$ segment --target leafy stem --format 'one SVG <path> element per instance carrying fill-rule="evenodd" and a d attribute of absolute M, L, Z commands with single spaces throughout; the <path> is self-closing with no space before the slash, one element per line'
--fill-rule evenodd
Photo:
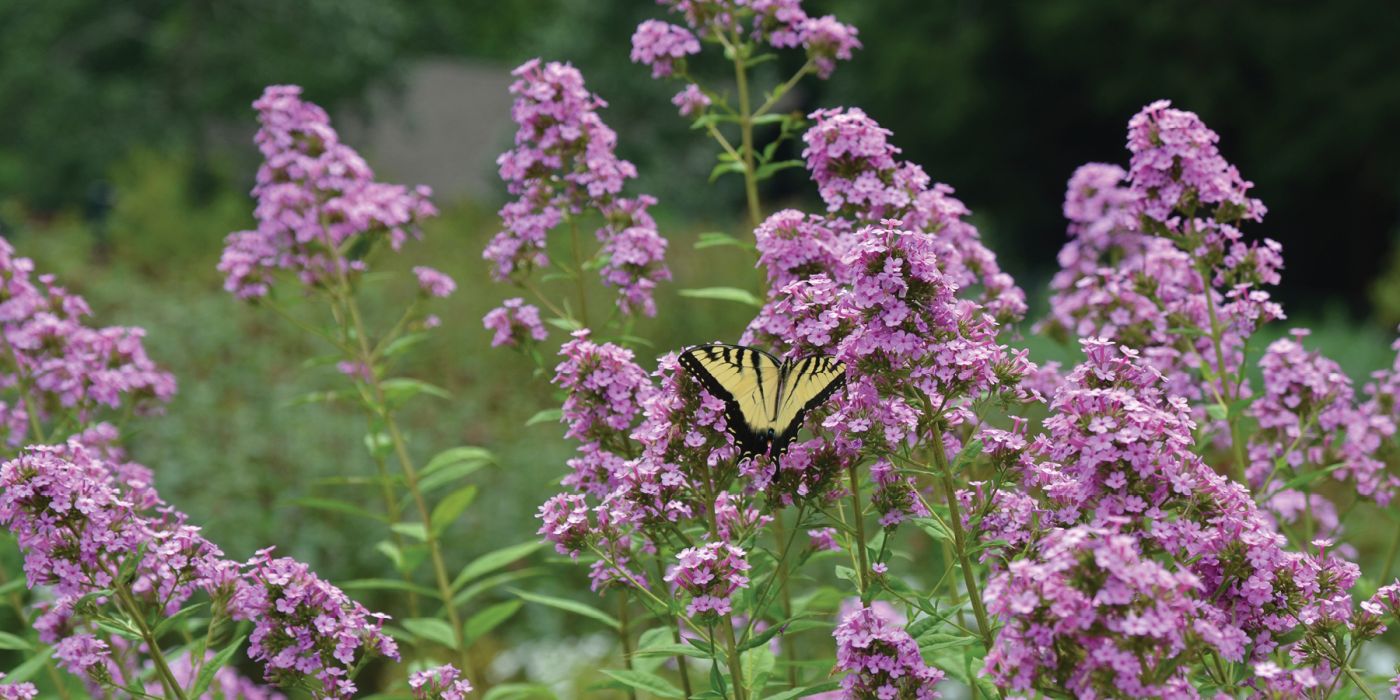
<path fill-rule="evenodd" d="M 961 511 L 956 494 L 956 487 L 947 458 L 941 430 L 936 424 L 931 427 L 933 458 L 938 469 L 949 510 L 948 524 L 954 536 L 954 549 L 963 573 L 964 580 L 979 632 L 986 649 L 991 650 L 993 638 L 974 569 L 968 553 L 967 538 L 962 522 Z"/>

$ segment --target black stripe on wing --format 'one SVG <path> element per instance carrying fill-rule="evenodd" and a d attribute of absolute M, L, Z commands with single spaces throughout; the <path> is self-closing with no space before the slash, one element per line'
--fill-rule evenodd
<path fill-rule="evenodd" d="M 738 463 L 755 456 L 768 454 L 770 444 L 766 435 L 759 435 L 750 429 L 736 400 L 692 354 L 699 352 L 705 353 L 708 360 L 719 358 L 732 364 L 741 365 L 732 359 L 732 352 L 761 352 L 750 348 L 717 344 L 697 346 L 680 354 L 679 361 L 691 376 L 698 380 L 707 391 L 725 403 L 726 430 L 734 439 L 741 452 Z"/>
<path fill-rule="evenodd" d="M 784 455 L 804 425 L 807 412 L 825 402 L 838 390 L 845 386 L 846 376 L 844 371 L 820 392 L 808 401 L 804 405 L 796 414 L 791 423 L 782 433 L 775 435 L 772 441 L 771 453 L 775 461 Z"/>

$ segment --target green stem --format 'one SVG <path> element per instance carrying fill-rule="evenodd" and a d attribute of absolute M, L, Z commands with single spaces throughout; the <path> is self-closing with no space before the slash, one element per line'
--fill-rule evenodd
<path fill-rule="evenodd" d="M 745 190 L 751 227 L 756 230 L 762 220 L 761 205 L 757 188 L 753 127 L 753 115 L 750 98 L 747 73 L 746 58 L 742 50 L 740 40 L 731 43 L 739 103 L 739 124 L 741 132 L 741 153 L 744 165 Z"/>
<path fill-rule="evenodd" d="M 386 461 L 378 450 L 374 450 L 373 457 L 379 476 L 381 488 L 381 496 L 385 503 L 386 515 L 390 523 L 398 523 L 402 513 L 397 499 L 390 484 L 391 479 Z M 418 594 L 410 587 L 408 591 L 408 604 L 410 616 L 415 618 L 419 616 Z M 398 532 L 391 529 L 390 534 L 391 541 L 398 551 L 404 551 L 404 540 Z M 409 571 L 400 571 L 401 579 L 410 584 L 412 577 Z M 366 424 L 367 430 L 372 428 L 372 418 L 366 413 Z"/>
<path fill-rule="evenodd" d="M 166 662 L 157 640 L 149 627 L 141 610 L 125 583 L 121 582 L 119 575 L 113 578 L 113 589 L 116 593 L 120 606 L 125 607 L 128 615 L 135 623 L 141 636 L 147 645 L 150 656 L 161 679 L 162 684 L 177 700 L 187 700 L 183 689 Z"/>
<path fill-rule="evenodd" d="M 630 672 L 633 668 L 628 609 L 628 599 L 626 590 L 622 588 L 619 592 L 619 636 L 621 643 L 624 667 Z M 632 700 L 636 700 L 636 694 L 635 689 L 628 687 L 628 697 Z"/>
<path fill-rule="evenodd" d="M 856 549 L 858 557 L 857 584 L 862 602 L 868 603 L 866 596 L 869 586 L 870 572 L 866 547 L 866 538 L 863 521 L 864 519 L 857 471 L 854 462 L 847 468 L 851 493 L 851 501 L 853 509 L 853 523 L 856 534 Z"/>
<path fill-rule="evenodd" d="M 746 696 L 741 663 L 735 638 L 732 614 L 725 614 L 721 622 L 723 636 L 730 673 L 734 688 L 734 700 L 745 700 Z M 706 498 L 709 520 L 708 524 L 711 537 L 713 542 L 722 542 L 719 534 L 715 503 L 718 489 L 714 481 L 713 473 L 709 472 L 705 481 L 708 491 Z"/>
<path fill-rule="evenodd" d="M 394 450 L 404 476 L 405 483 L 411 494 L 424 527 L 424 539 L 427 544 L 437 586 L 449 623 L 452 627 L 461 668 L 470 667 L 470 661 L 466 651 L 465 633 L 455 605 L 439 539 L 434 531 L 429 507 L 419 486 L 417 471 L 408 452 L 406 442 L 385 400 L 385 395 L 377 373 L 373 369 L 373 355 L 359 308 L 337 250 L 336 266 L 340 283 L 339 294 L 352 323 L 359 352 L 358 359 L 367 370 L 365 380 L 370 386 L 379 415 L 388 430 Z"/>
<path fill-rule="evenodd" d="M 776 509 L 773 516 L 775 543 L 782 548 L 782 555 L 776 563 L 784 620 L 790 620 L 792 616 L 792 607 L 787 557 L 788 549 L 793 541 L 785 536 L 784 531 L 783 513 L 781 509 Z M 787 676 L 790 688 L 798 687 L 798 680 L 794 644 L 790 642 L 782 646 L 782 654 L 789 663 Z M 801 525 L 800 510 L 793 537 L 797 536 L 796 531 Z"/>
<path fill-rule="evenodd" d="M 681 681 L 684 697 L 688 698 L 693 695 L 685 655 L 679 654 L 675 657 Z M 672 614 L 670 627 L 673 643 L 681 645 L 682 641 L 679 631 L 681 616 Z M 658 554 L 654 559 L 658 582 L 664 580 L 665 576 L 664 566 Z"/>
<path fill-rule="evenodd" d="M 1378 584 L 1384 586 L 1390 578 L 1394 563 L 1396 559 L 1397 551 L 1400 551 L 1400 520 L 1397 520 L 1397 529 L 1387 552 L 1378 582 Z"/>
<path fill-rule="evenodd" d="M 755 110 L 752 116 L 756 118 L 764 115 L 806 75 L 815 67 L 815 59 L 809 59 L 800 69 L 783 84 L 774 90 L 769 98 Z"/>
<path fill-rule="evenodd" d="M 940 428 L 935 425 L 932 429 L 934 460 L 939 471 L 949 510 L 949 526 L 954 536 L 954 546 L 978 628 L 986 649 L 990 650 L 993 643 L 991 629 L 984 606 L 973 566 L 967 551 L 967 537 L 963 527 L 960 507 L 956 494 L 956 488 L 948 462 Z"/>
<path fill-rule="evenodd" d="M 1211 339 L 1216 361 L 1217 377 L 1222 392 L 1217 397 L 1225 414 L 1231 437 L 1232 448 L 1235 464 L 1233 478 L 1244 484 L 1246 464 L 1244 448 L 1239 428 L 1237 412 L 1231 409 L 1230 404 L 1233 400 L 1226 374 L 1226 369 L 1222 341 L 1223 329 L 1219 322 L 1213 298 L 1213 288 L 1210 283 L 1210 271 L 1202 266 L 1198 266 L 1198 272 L 1201 276 L 1211 330 Z"/>
<path fill-rule="evenodd" d="M 588 329 L 589 325 L 587 299 L 583 276 L 580 235 L 576 220 L 570 215 L 569 222 L 571 231 L 572 249 L 572 254 L 574 265 L 574 276 L 580 308 L 580 320 L 583 327 Z"/>
<path fill-rule="evenodd" d="M 1348 664 L 1343 669 L 1344 673 L 1361 692 L 1370 700 L 1378 700 L 1376 695 L 1371 691 L 1367 685 Z"/>

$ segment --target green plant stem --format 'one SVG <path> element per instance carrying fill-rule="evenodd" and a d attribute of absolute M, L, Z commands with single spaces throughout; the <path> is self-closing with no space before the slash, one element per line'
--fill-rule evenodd
<path fill-rule="evenodd" d="M 987 650 L 991 649 L 993 640 L 990 627 L 971 560 L 967 552 L 967 537 L 963 527 L 960 507 L 956 494 L 956 488 L 948 462 L 940 428 L 935 425 L 932 430 L 934 460 L 939 471 L 949 510 L 949 526 L 954 536 L 954 548 L 962 570 L 965 584 L 976 621 L 979 633 Z"/>
<path fill-rule="evenodd" d="M 1344 673 L 1369 700 L 1378 700 L 1376 695 L 1370 689 L 1363 680 L 1356 673 L 1352 667 L 1348 664 L 1343 669 Z"/>
<path fill-rule="evenodd" d="M 756 230 L 762 220 L 762 213 L 757 186 L 753 129 L 753 115 L 749 91 L 746 60 L 741 49 L 741 42 L 737 40 L 731 43 L 739 103 L 739 124 L 741 132 L 741 151 L 744 167 L 745 191 L 751 228 Z"/>
<path fill-rule="evenodd" d="M 583 276 L 580 234 L 576 220 L 570 215 L 569 224 L 571 232 L 572 254 L 574 265 L 574 278 L 580 309 L 580 320 L 583 327 L 587 328 L 589 324 L 588 315 L 587 296 Z"/>
<path fill-rule="evenodd" d="M 674 657 L 676 662 L 682 685 L 684 697 L 689 698 L 693 695 L 685 655 L 679 654 Z M 679 631 L 681 616 L 672 614 L 670 629 L 673 643 L 678 644 L 682 643 Z M 665 576 L 664 566 L 658 553 L 653 559 L 658 581 L 664 580 Z"/>
<path fill-rule="evenodd" d="M 367 338 L 364 324 L 353 291 L 337 253 L 336 267 L 338 272 L 340 296 L 351 321 L 359 351 L 358 359 L 368 371 L 366 381 L 369 385 L 380 416 L 384 422 L 409 490 L 424 526 L 424 538 L 427 545 L 438 589 L 448 621 L 452 628 L 461 667 L 466 668 L 471 665 L 466 650 L 465 632 L 454 602 L 439 540 L 434 531 L 429 507 L 419 486 L 417 471 L 408 452 L 406 442 L 391 411 L 386 403 L 383 389 L 372 363 L 373 354 Z"/>
<path fill-rule="evenodd" d="M 1397 520 L 1397 528 L 1387 552 L 1378 582 L 1382 586 L 1386 584 L 1391 575 L 1398 551 L 1400 551 L 1400 520 Z"/>
<path fill-rule="evenodd" d="M 1225 413 L 1231 437 L 1231 445 L 1235 463 L 1232 477 L 1244 484 L 1246 467 L 1244 448 L 1241 438 L 1237 413 L 1230 405 L 1233 401 L 1230 385 L 1227 381 L 1222 342 L 1223 329 L 1219 322 L 1213 298 L 1213 287 L 1208 283 L 1211 278 L 1210 271 L 1202 266 L 1198 266 L 1198 272 L 1201 276 L 1211 330 L 1211 339 L 1216 361 L 1217 380 L 1220 384 L 1222 393 L 1216 397 Z"/>
<path fill-rule="evenodd" d="M 629 671 L 633 669 L 632 652 L 630 636 L 630 627 L 627 590 L 623 589 L 619 591 L 618 619 L 619 623 L 619 636 L 621 644 L 624 667 Z M 632 700 L 636 700 L 636 694 L 635 689 L 628 687 L 628 697 Z"/>
<path fill-rule="evenodd" d="M 162 684 L 177 700 L 186 700 L 186 696 L 182 687 L 167 664 L 157 640 L 149 627 L 141 610 L 125 583 L 120 582 L 120 575 L 113 577 L 113 588 L 120 604 L 137 626 L 140 634 L 147 645 L 150 656 L 161 679 Z"/>
<path fill-rule="evenodd" d="M 785 536 L 782 509 L 775 509 L 773 516 L 775 544 L 781 548 L 781 554 L 776 564 L 784 620 L 790 620 L 792 616 L 792 607 L 787 557 L 792 540 Z M 798 684 L 797 670 L 794 645 L 790 642 L 782 646 L 782 655 L 789 663 L 787 673 L 789 687 L 795 688 Z M 801 520 L 800 513 L 795 527 L 800 529 Z"/>
<path fill-rule="evenodd" d="M 391 479 L 386 461 L 378 451 L 373 451 L 373 457 L 380 479 L 381 495 L 385 503 L 386 515 L 390 523 L 396 523 L 400 521 L 401 511 L 398 501 L 390 484 Z M 407 590 L 409 611 L 411 617 L 419 617 L 418 595 L 411 587 Z M 404 540 L 398 532 L 391 529 L 390 534 L 391 541 L 397 550 L 402 552 L 404 548 Z M 412 577 L 408 571 L 400 571 L 401 579 L 407 583 L 411 583 Z M 366 429 L 370 430 L 372 426 L 372 418 L 366 413 Z"/>
<path fill-rule="evenodd" d="M 784 83 L 773 91 L 770 97 L 752 113 L 753 119 L 764 115 L 777 104 L 780 99 L 785 95 L 804 77 L 811 72 L 815 65 L 815 59 L 810 59 Z"/>
<path fill-rule="evenodd" d="M 862 601 L 865 602 L 870 576 L 870 572 L 866 547 L 866 538 L 863 521 L 863 511 L 857 471 L 854 462 L 847 468 L 851 493 L 850 497 L 853 510 L 853 523 L 856 534 L 856 549 L 858 557 L 857 584 Z"/>
<path fill-rule="evenodd" d="M 731 678 L 734 686 L 734 700 L 745 700 L 746 696 L 741 662 L 734 633 L 732 615 L 726 613 L 721 624 Z M 718 488 L 714 482 L 713 472 L 709 472 L 706 481 L 708 492 L 706 496 L 707 511 L 709 518 L 708 524 L 712 541 L 717 542 L 724 541 L 719 537 L 718 522 L 715 506 Z"/>

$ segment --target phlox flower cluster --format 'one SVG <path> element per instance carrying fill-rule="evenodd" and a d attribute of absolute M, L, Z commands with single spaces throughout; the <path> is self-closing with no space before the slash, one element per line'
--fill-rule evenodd
<path fill-rule="evenodd" d="M 5 344 L 0 350 L 0 387 L 7 388 L 0 400 L 0 435 L 10 448 L 44 440 L 44 424 L 63 414 L 84 425 L 94 419 L 100 410 L 128 407 L 137 412 L 157 411 L 172 398 L 176 388 L 175 377 L 156 366 L 145 350 L 143 329 L 127 327 L 90 328 L 84 321 L 92 312 L 85 299 L 56 284 L 53 275 L 36 273 L 31 259 L 18 257 L 8 241 L 0 237 L 0 334 Z"/>
<path fill-rule="evenodd" d="M 541 321 L 539 307 L 525 303 L 524 299 L 518 297 L 505 300 L 501 306 L 489 312 L 483 319 L 483 324 L 486 329 L 493 331 L 492 347 L 507 346 L 518 347 L 545 340 L 548 336 L 547 331 Z"/>
<path fill-rule="evenodd" d="M 1246 397 L 1252 392 L 1241 371 L 1244 344 L 1260 325 L 1284 316 L 1282 309 L 1261 286 L 1278 284 L 1283 263 L 1278 243 L 1268 240 L 1246 242 L 1236 223 L 1260 220 L 1265 208 L 1245 194 L 1250 187 L 1216 149 L 1217 136 L 1194 115 L 1160 102 L 1148 106 L 1129 122 L 1130 169 L 1095 162 L 1080 167 L 1070 179 L 1064 206 L 1071 237 L 1059 255 L 1061 269 L 1052 281 L 1051 312 L 1037 327 L 1067 337 L 1103 337 L 1135 347 L 1167 378 L 1170 392 L 1195 401 L 1216 396 Z"/>
<path fill-rule="evenodd" d="M 651 19 L 643 21 L 632 36 L 631 61 L 651 67 L 653 78 L 679 77 L 693 79 L 685 70 L 684 58 L 701 52 L 701 39 L 729 42 L 746 37 L 750 40 L 777 49 L 802 48 L 806 53 L 811 69 L 822 79 L 829 78 L 839 61 L 851 60 L 854 51 L 862 47 L 856 27 L 841 22 L 831 15 L 810 17 L 802 6 L 802 0 L 661 0 L 673 13 L 680 14 L 686 26 Z M 681 104 L 681 96 L 699 87 L 690 82 L 685 91 L 676 96 L 677 105 Z M 689 111 L 682 105 L 682 116 L 689 116 L 699 110 Z"/>
<path fill-rule="evenodd" d="M 686 605 L 688 614 L 701 620 L 728 615 L 732 612 L 732 595 L 739 589 L 748 587 L 749 581 L 747 574 L 750 568 L 744 550 L 737 546 L 723 542 L 712 542 L 701 546 L 684 549 L 676 555 L 677 563 L 668 571 L 665 580 L 690 598 L 690 602 Z"/>
<path fill-rule="evenodd" d="M 302 99 L 300 86 L 269 86 L 254 104 L 261 127 L 254 138 L 264 158 L 253 190 L 257 228 L 229 235 L 218 269 L 225 275 L 225 288 L 240 299 L 255 299 L 268 295 L 278 270 L 292 270 L 308 288 L 334 284 L 339 276 L 365 270 L 364 254 L 382 239 L 397 251 L 409 236 L 416 234 L 420 223 L 438 213 L 429 200 L 430 190 L 422 185 L 415 188 L 377 182 L 371 169 L 355 150 L 341 141 L 323 108 Z"/>
<path fill-rule="evenodd" d="M 410 675 L 409 685 L 416 700 L 465 700 L 467 694 L 473 691 L 472 685 L 455 666 L 449 664 L 416 672 Z"/>
<path fill-rule="evenodd" d="M 809 116 L 816 122 L 803 136 L 805 146 L 802 156 L 830 215 L 853 223 L 832 225 L 852 231 L 862 224 L 878 224 L 885 219 L 899 219 L 907 230 L 931 233 L 941 269 L 959 289 L 977 290 L 976 299 L 999 321 L 1019 320 L 1026 313 L 1025 293 L 1000 268 L 995 255 L 981 242 L 978 230 L 964 219 L 970 212 L 947 184 L 934 184 L 919 165 L 898 159 L 900 150 L 888 141 L 891 134 L 858 108 L 818 110 Z"/>
<path fill-rule="evenodd" d="M 883 614 L 875 607 L 862 606 L 844 615 L 834 632 L 837 648 L 836 668 L 847 673 L 842 680 L 842 698 L 846 700 L 931 700 L 942 696 L 935 687 L 946 675 L 940 670 L 927 665 L 921 656 L 918 645 L 905 630 L 901 621 L 888 614 Z"/>
<path fill-rule="evenodd" d="M 6 683 L 4 674 L 0 672 L 0 700 L 34 700 L 38 695 L 38 688 L 32 683 L 27 682 L 15 683 Z"/>
<path fill-rule="evenodd" d="M 526 62 L 512 73 L 517 78 L 509 90 L 516 97 L 511 114 L 518 127 L 514 147 L 498 158 L 499 173 L 516 199 L 499 211 L 505 228 L 492 239 L 484 253 L 497 280 L 522 279 L 535 269 L 548 266 L 547 233 L 565 221 L 576 227 L 576 218 L 591 210 L 604 219 L 595 236 L 602 243 L 600 272 L 604 284 L 617 289 L 619 309 L 626 314 L 655 315 L 653 291 L 657 283 L 671 278 L 663 259 L 667 243 L 658 233 L 656 223 L 647 210 L 656 200 L 646 194 L 632 199 L 620 196 L 625 182 L 637 176 L 635 165 L 616 156 L 617 135 L 597 114 L 607 103 L 586 89 L 581 73 L 572 66 L 555 62 L 543 63 L 537 59 Z"/>
<path fill-rule="evenodd" d="M 386 616 L 368 611 L 336 587 L 321 579 L 304 564 L 290 558 L 274 558 L 269 550 L 263 550 L 245 564 L 248 571 L 241 579 L 228 605 L 232 619 L 252 621 L 254 625 L 249 641 L 249 656 L 264 665 L 266 680 L 281 685 L 306 684 L 315 697 L 352 698 L 358 689 L 350 676 L 357 664 L 366 657 L 381 656 L 396 660 L 400 657 L 394 640 L 381 631 Z"/>
<path fill-rule="evenodd" d="M 1173 696 L 1187 689 L 1184 669 L 1171 660 L 1180 654 L 1195 654 L 1203 644 L 1224 661 L 1262 661 L 1288 632 L 1350 608 L 1346 592 L 1355 577 L 1318 571 L 1341 571 L 1339 561 L 1285 551 L 1285 540 L 1243 487 L 1214 473 L 1192 449 L 1194 424 L 1185 398 L 1165 395 L 1162 375 L 1133 350 L 1098 338 L 1082 341 L 1087 359 L 1070 373 L 1052 401 L 1043 429 L 1017 457 L 1024 489 L 1037 503 L 1018 505 L 1012 523 L 1035 524 L 1034 536 L 1012 541 L 996 560 L 986 595 L 989 610 L 1005 623 L 987 659 L 987 670 L 999 684 L 1019 690 L 1063 686 L 1082 694 L 1105 694 L 1108 687 L 1131 688 L 1130 696 Z M 1122 637 L 1152 636 L 1151 644 L 1121 644 Z M 1103 666 L 1105 673 L 1080 674 L 1077 669 Z M 1312 672 L 1326 676 L 1333 673 L 1317 663 Z"/>
<path fill-rule="evenodd" d="M 1271 342 L 1258 363 L 1262 373 L 1262 391 L 1249 406 L 1249 413 L 1259 425 L 1249 442 L 1247 477 L 1254 489 L 1265 489 L 1272 480 L 1298 472 L 1332 467 L 1333 478 L 1354 480 L 1357 494 L 1387 505 L 1400 479 L 1386 472 L 1386 464 L 1374 455 L 1396 432 L 1392 416 L 1372 412 L 1375 406 L 1357 405 L 1350 380 L 1337 363 L 1303 346 L 1307 330 L 1295 330 L 1292 337 Z"/>
<path fill-rule="evenodd" d="M 120 637 L 103 638 L 88 616 L 91 605 L 115 605 L 119 596 L 142 609 L 140 614 L 173 615 L 201 590 L 233 618 L 256 622 L 249 654 L 265 665 L 269 681 L 292 684 L 307 676 L 315 679 L 314 692 L 323 697 L 351 697 L 355 688 L 348 675 L 359 655 L 370 653 L 397 658 L 393 641 L 379 632 L 382 617 L 371 614 L 292 559 L 272 559 L 265 551 L 244 567 L 230 561 L 180 513 L 163 502 L 153 487 L 149 469 L 123 460 L 115 431 L 104 423 L 59 446 L 33 446 L 0 467 L 0 523 L 14 535 L 25 556 L 25 573 L 31 587 L 45 586 L 55 598 L 40 604 L 35 626 L 43 642 L 55 645 L 55 656 L 65 668 L 97 685 L 128 682 L 140 676 L 142 652 Z M 225 669 L 215 679 L 228 697 L 280 698 Z M 112 587 L 127 591 L 114 597 Z M 179 659 L 170 668 L 179 673 Z"/>

